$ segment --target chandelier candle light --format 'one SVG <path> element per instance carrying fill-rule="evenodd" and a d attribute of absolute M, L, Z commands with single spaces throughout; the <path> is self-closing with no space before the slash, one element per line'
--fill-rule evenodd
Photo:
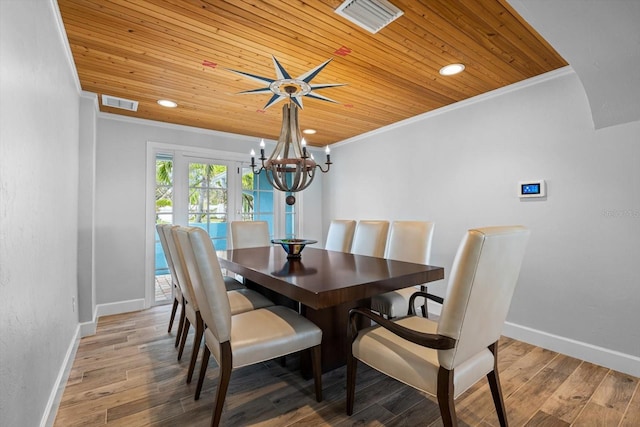
<path fill-rule="evenodd" d="M 287 98 L 288 102 L 282 109 L 282 125 L 279 138 L 274 150 L 268 158 L 265 156 L 264 139 L 260 145 L 260 163 L 259 168 L 255 161 L 255 151 L 251 149 L 251 166 L 254 174 L 260 174 L 264 169 L 268 181 L 275 189 L 285 192 L 294 193 L 306 189 L 314 179 L 317 169 L 324 173 L 328 172 L 332 163 L 330 157 L 330 148 L 326 146 L 326 169 L 317 163 L 311 154 L 307 151 L 306 142 L 302 137 L 298 121 L 298 109 L 302 109 L 302 97 L 306 96 L 325 101 L 336 102 L 314 92 L 314 90 L 339 86 L 344 84 L 333 84 L 311 85 L 311 81 L 332 59 L 328 60 L 297 78 L 292 78 L 276 59 L 272 56 L 276 73 L 278 78 L 272 79 L 235 70 L 231 71 L 257 81 L 267 83 L 267 87 L 240 92 L 245 94 L 272 93 L 272 96 L 263 109 Z M 295 198 L 291 194 L 287 199 L 287 204 L 291 205 L 295 203 Z"/>

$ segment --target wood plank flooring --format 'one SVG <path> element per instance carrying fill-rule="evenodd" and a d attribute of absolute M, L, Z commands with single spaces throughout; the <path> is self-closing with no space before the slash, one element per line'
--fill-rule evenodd
<path fill-rule="evenodd" d="M 82 339 L 60 404 L 55 423 L 55 427 L 92 426 L 209 426 L 219 370 L 212 357 L 200 401 L 193 400 L 196 380 L 186 385 L 186 375 L 193 337 L 189 337 L 182 360 L 178 362 L 174 344 L 177 321 L 171 334 L 167 333 L 170 306 L 166 305 L 138 312 L 105 317 L 99 320 L 96 335 Z M 285 368 L 279 362 L 271 361 L 233 371 L 223 414 L 222 426 L 441 426 L 438 407 L 434 399 L 359 364 L 354 415 L 345 415 L 345 369 L 341 368 L 323 375 L 324 402 L 317 403 L 314 398 L 312 380 L 304 380 L 299 374 L 297 356 L 287 356 Z M 511 426 L 617 426 L 640 427 L 640 379 L 508 338 L 500 340 L 499 363 L 502 387 Z M 496 427 L 498 423 L 487 382 L 482 380 L 455 401 L 460 426 Z"/>

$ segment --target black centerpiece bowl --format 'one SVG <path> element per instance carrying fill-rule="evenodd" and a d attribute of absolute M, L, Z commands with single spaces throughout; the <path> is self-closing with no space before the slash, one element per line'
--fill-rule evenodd
<path fill-rule="evenodd" d="M 318 242 L 316 240 L 300 239 L 274 239 L 270 241 L 275 244 L 280 244 L 287 254 L 287 258 L 292 259 L 297 259 L 301 257 L 301 253 L 305 246 L 309 244 L 313 244 Z"/>

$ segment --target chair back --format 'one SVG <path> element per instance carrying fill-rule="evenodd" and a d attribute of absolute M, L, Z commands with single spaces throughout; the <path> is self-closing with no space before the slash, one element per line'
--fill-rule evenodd
<path fill-rule="evenodd" d="M 430 262 L 431 250 L 434 228 L 434 223 L 425 221 L 394 221 L 391 225 L 384 257 L 390 259 L 428 265 Z"/>
<path fill-rule="evenodd" d="M 491 344 L 497 342 L 500 337 L 518 278 L 527 242 L 530 234 L 529 230 L 521 226 L 505 226 L 503 227 L 491 227 L 469 230 L 461 242 L 454 260 L 438 327 L 438 333 L 458 340 L 454 349 L 438 351 L 440 365 L 450 370 L 487 348 Z"/>
<path fill-rule="evenodd" d="M 180 226 L 174 225 L 164 226 L 163 229 L 168 249 L 174 264 L 175 273 L 183 296 L 196 312 L 199 310 L 197 301 L 195 297 L 190 277 L 185 267 L 183 255 L 181 249 L 176 242 L 174 231 Z"/>
<path fill-rule="evenodd" d="M 232 249 L 237 249 L 258 247 L 271 246 L 268 224 L 266 221 L 233 221 L 230 223 L 231 245 Z"/>
<path fill-rule="evenodd" d="M 346 252 L 350 251 L 356 226 L 356 220 L 332 220 L 329 227 L 325 244 L 325 249 L 335 251 Z"/>
<path fill-rule="evenodd" d="M 363 255 L 382 258 L 384 254 L 386 244 L 389 225 L 389 221 L 373 220 L 359 221 L 356 227 L 354 235 L 353 242 L 351 249 L 351 253 L 359 255 Z"/>
<path fill-rule="evenodd" d="M 231 322 L 231 309 L 223 277 L 213 244 L 206 231 L 197 227 L 179 227 L 176 231 L 177 238 L 184 255 L 185 264 L 191 278 L 195 295 L 200 304 L 200 313 L 204 323 L 220 344 L 230 340 Z M 212 352 L 218 361 L 221 359 L 218 350 L 211 348 Z"/>
<path fill-rule="evenodd" d="M 157 224 L 156 229 L 165 256 L 172 280 L 172 284 L 179 287 L 174 268 L 173 260 L 171 257 L 165 236 L 164 228 L 172 226 L 169 224 Z"/>

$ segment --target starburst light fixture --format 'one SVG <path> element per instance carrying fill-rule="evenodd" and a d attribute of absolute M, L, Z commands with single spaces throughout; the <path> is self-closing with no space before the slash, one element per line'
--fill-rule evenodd
<path fill-rule="evenodd" d="M 312 85 L 311 81 L 332 59 L 328 60 L 297 78 L 292 78 L 276 58 L 272 56 L 277 79 L 272 79 L 234 70 L 229 70 L 262 83 L 268 83 L 267 87 L 240 92 L 243 94 L 272 93 L 273 95 L 264 107 L 266 109 L 278 102 L 286 99 L 289 102 L 282 107 L 283 119 L 280 135 L 276 147 L 269 157 L 265 157 L 264 140 L 260 143 L 260 158 L 261 164 L 259 168 L 255 161 L 255 151 L 251 149 L 251 166 L 254 174 L 260 174 L 264 169 L 269 182 L 275 189 L 285 192 L 293 193 L 301 191 L 308 187 L 313 180 L 317 169 L 324 173 L 328 172 L 332 163 L 330 157 L 330 150 L 328 145 L 325 150 L 326 155 L 325 168 L 316 163 L 312 155 L 308 153 L 305 141 L 302 137 L 298 121 L 298 109 L 303 109 L 302 100 L 303 96 L 330 102 L 337 102 L 314 92 L 316 90 L 331 87 L 341 86 L 345 84 L 332 84 Z M 289 205 L 295 203 L 295 197 L 291 196 L 286 198 Z"/>

